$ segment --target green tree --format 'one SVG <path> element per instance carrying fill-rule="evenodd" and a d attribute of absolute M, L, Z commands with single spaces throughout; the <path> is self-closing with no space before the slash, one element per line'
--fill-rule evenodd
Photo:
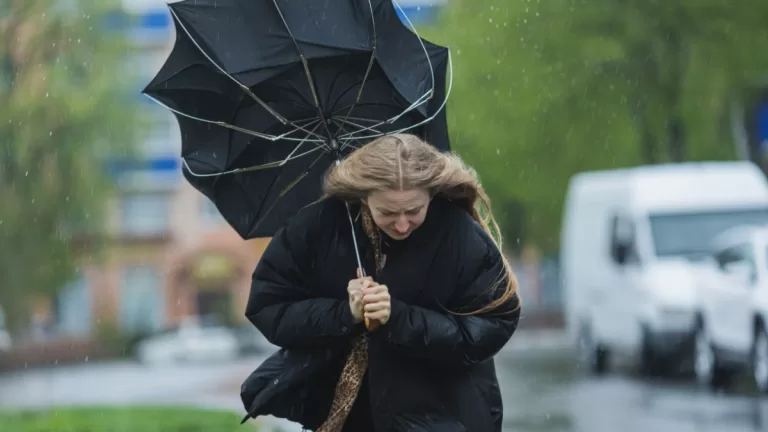
<path fill-rule="evenodd" d="M 576 172 L 666 161 L 733 158 L 734 148 L 724 114 L 730 99 L 748 77 L 766 70 L 766 61 L 755 56 L 768 39 L 762 18 L 768 14 L 768 6 L 719 0 L 668 2 L 641 0 L 533 0 L 504 2 L 492 0 L 452 0 L 435 26 L 422 32 L 428 38 L 451 47 L 454 58 L 454 89 L 448 106 L 452 140 L 455 149 L 478 169 L 495 203 L 513 199 L 523 204 L 527 239 L 551 252 L 557 248 L 562 207 L 569 178 Z M 511 221 L 505 220 L 504 233 L 511 233 Z"/>
<path fill-rule="evenodd" d="M 105 29 L 106 14 L 117 9 L 111 0 L 84 0 L 69 2 L 50 0 L 7 0 L 0 4 L 0 276 L 0 299 L 12 327 L 18 329 L 27 322 L 30 295 L 53 293 L 73 277 L 78 263 L 80 250 L 70 240 L 82 234 L 95 242 L 103 231 L 105 208 L 111 187 L 103 167 L 103 156 L 127 154 L 135 140 L 137 114 L 133 103 L 137 86 L 126 65 L 127 43 L 125 36 Z"/>
<path fill-rule="evenodd" d="M 544 55 L 551 62 L 562 64 L 574 76 L 579 77 L 578 91 L 571 95 L 572 99 L 599 86 L 610 85 L 620 90 L 627 98 L 628 115 L 634 120 L 644 162 L 651 163 L 668 160 L 678 163 L 692 158 L 732 155 L 732 146 L 726 146 L 726 153 L 707 146 L 722 145 L 724 128 L 716 120 L 725 111 L 728 93 L 745 81 L 744 73 L 758 65 L 753 54 L 768 41 L 764 21 L 768 14 L 768 6 L 743 3 L 739 4 L 723 0 L 668 2 L 641 0 L 612 0 L 607 2 L 583 1 L 562 13 L 572 2 L 556 1 L 536 5 L 538 15 L 553 17 L 561 32 L 553 32 L 549 22 L 545 33 L 531 25 L 531 30 L 542 43 Z M 696 136 L 703 128 L 708 133 Z M 699 144 L 691 144 L 693 137 Z"/>

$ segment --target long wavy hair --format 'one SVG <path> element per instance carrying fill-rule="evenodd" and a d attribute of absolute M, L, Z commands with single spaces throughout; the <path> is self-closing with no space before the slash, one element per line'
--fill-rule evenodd
<path fill-rule="evenodd" d="M 488 312 L 502 306 L 518 294 L 517 279 L 502 249 L 503 241 L 499 227 L 492 213 L 490 200 L 480 183 L 476 172 L 453 153 L 444 153 L 414 135 L 406 134 L 391 134 L 379 138 L 358 149 L 327 172 L 324 183 L 325 197 L 336 197 L 351 203 L 360 203 L 374 191 L 391 190 L 425 189 L 433 196 L 442 196 L 456 203 L 470 214 L 491 237 L 499 251 L 503 261 L 504 274 L 500 275 L 499 282 L 505 284 L 503 294 L 480 309 L 465 314 L 476 314 Z M 369 209 L 363 204 L 363 222 L 366 233 L 376 246 L 381 234 L 373 225 Z M 380 255 L 380 249 L 376 247 L 376 254 Z M 500 288 L 498 284 L 490 289 Z"/>

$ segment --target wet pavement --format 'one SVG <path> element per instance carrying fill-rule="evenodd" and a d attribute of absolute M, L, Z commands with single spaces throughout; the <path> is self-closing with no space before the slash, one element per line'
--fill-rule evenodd
<path fill-rule="evenodd" d="M 504 431 L 547 432 L 675 432 L 726 431 L 731 432 L 768 431 L 768 399 L 761 400 L 749 395 L 719 394 L 699 389 L 684 377 L 650 380 L 632 376 L 631 371 L 621 370 L 603 377 L 591 377 L 585 374 L 568 353 L 560 352 L 548 356 L 508 354 L 498 359 L 499 378 L 502 383 L 505 408 Z"/>
<path fill-rule="evenodd" d="M 650 381 L 634 377 L 626 371 L 619 371 L 603 377 L 589 377 L 580 370 L 570 352 L 551 343 L 540 346 L 522 342 L 501 353 L 497 360 L 499 378 L 502 386 L 505 405 L 505 432 L 683 432 L 714 431 L 742 432 L 768 431 L 768 398 L 759 400 L 749 395 L 715 394 L 697 388 L 684 379 Z M 129 361 L 111 364 L 86 365 L 0 376 L 0 409 L 11 409 L 90 404 L 180 404 L 231 410 L 242 414 L 237 388 L 243 377 L 261 362 L 262 357 L 257 356 L 219 365 L 186 365 L 147 367 Z M 300 431 L 299 427 L 287 425 L 285 432 Z"/>

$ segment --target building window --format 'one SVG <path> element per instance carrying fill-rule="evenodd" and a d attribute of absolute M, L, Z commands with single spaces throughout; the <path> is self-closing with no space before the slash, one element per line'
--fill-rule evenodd
<path fill-rule="evenodd" d="M 156 268 L 149 266 L 128 266 L 123 269 L 121 280 L 120 305 L 120 326 L 122 330 L 132 334 L 138 334 L 160 330 L 165 323 L 165 304 L 163 284 L 160 272 Z"/>
<path fill-rule="evenodd" d="M 206 225 L 213 226 L 218 226 L 226 222 L 215 205 L 211 200 L 204 196 L 201 199 L 201 218 L 202 222 Z"/>
<path fill-rule="evenodd" d="M 177 155 L 181 153 L 180 131 L 176 120 L 173 114 L 169 111 L 151 101 L 147 101 L 151 104 L 150 111 L 153 114 L 149 132 L 145 138 L 143 148 L 143 155 L 147 157 Z"/>
<path fill-rule="evenodd" d="M 60 334 L 71 336 L 89 336 L 92 331 L 93 322 L 92 305 L 92 299 L 91 294 L 87 280 L 84 276 L 80 276 L 65 286 L 57 293 L 55 305 L 56 323 L 56 328 Z"/>
<path fill-rule="evenodd" d="M 122 224 L 124 233 L 137 236 L 160 235 L 164 234 L 168 231 L 170 223 L 169 202 L 167 195 L 157 194 L 137 194 L 124 196 L 121 205 Z"/>

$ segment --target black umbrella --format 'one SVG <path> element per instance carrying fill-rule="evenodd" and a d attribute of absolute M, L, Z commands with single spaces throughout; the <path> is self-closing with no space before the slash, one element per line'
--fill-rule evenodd
<path fill-rule="evenodd" d="M 169 5 L 178 36 L 168 60 L 143 92 L 175 113 L 181 129 L 184 178 L 215 203 L 219 211 L 243 238 L 268 237 L 302 207 L 320 197 L 322 176 L 331 164 L 368 141 L 385 134 L 402 131 L 417 134 L 440 149 L 449 150 L 445 111 L 446 77 L 451 58 L 448 49 L 423 40 L 399 21 L 394 0 L 186 0 Z"/>

